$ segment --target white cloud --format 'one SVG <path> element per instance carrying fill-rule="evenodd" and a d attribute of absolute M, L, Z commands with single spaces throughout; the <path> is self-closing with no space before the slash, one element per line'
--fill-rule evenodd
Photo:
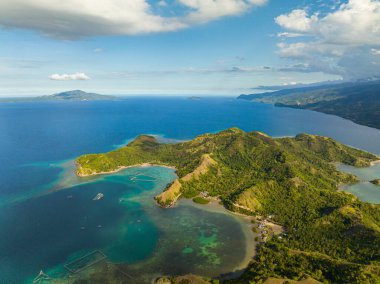
<path fill-rule="evenodd" d="M 284 86 L 293 86 L 297 85 L 297 82 L 291 82 L 287 83 L 283 83 Z"/>
<path fill-rule="evenodd" d="M 223 17 L 227 16 L 238 15 L 243 13 L 250 9 L 254 6 L 264 5 L 268 0 L 178 0 L 178 2 L 193 10 L 186 16 L 185 21 L 190 24 L 196 24 L 203 23 Z"/>
<path fill-rule="evenodd" d="M 365 44 L 369 45 L 371 44 L 380 45 L 380 2 L 376 0 L 351 0 L 346 4 L 342 4 L 340 8 L 335 12 L 328 15 L 324 18 L 320 19 L 319 23 L 316 27 L 315 32 L 319 34 L 327 42 L 335 44 L 344 44 L 361 45 Z"/>
<path fill-rule="evenodd" d="M 69 74 L 53 74 L 49 76 L 50 81 L 51 80 L 62 81 L 79 80 L 88 80 L 91 78 L 84 73 L 76 72 L 77 73 Z"/>
<path fill-rule="evenodd" d="M 303 42 L 289 43 L 282 42 L 277 45 L 280 49 L 279 53 L 282 57 L 298 59 L 299 58 L 301 59 L 314 58 L 321 55 L 325 56 L 334 57 L 340 57 L 344 55 L 346 48 L 345 46 L 339 46 L 326 44 L 318 42 L 317 43 L 313 42 Z"/>
<path fill-rule="evenodd" d="M 297 9 L 295 10 L 294 10 L 290 13 L 285 15 L 281 15 L 276 18 L 275 20 L 277 24 L 286 29 L 289 30 L 300 32 L 307 32 L 311 30 L 314 23 L 318 21 L 318 19 L 317 15 L 314 15 L 310 17 L 308 16 L 306 10 Z"/>
<path fill-rule="evenodd" d="M 372 50 L 371 48 L 371 53 L 374 55 L 380 55 L 380 49 L 377 49 L 373 48 Z"/>
<path fill-rule="evenodd" d="M 340 5 L 339 8 L 322 16 L 317 13 L 310 15 L 304 10 L 297 9 L 288 14 L 279 16 L 274 20 L 285 30 L 282 34 L 297 32 L 301 32 L 309 37 L 308 39 L 296 42 L 282 42 L 278 44 L 279 50 L 279 54 L 283 57 L 290 58 L 301 63 L 305 63 L 311 70 L 320 71 L 332 74 L 340 75 L 346 79 L 353 79 L 363 77 L 380 76 L 380 69 L 373 68 L 380 64 L 380 59 L 376 51 L 380 50 L 380 1 L 376 0 L 350 0 Z"/>
<path fill-rule="evenodd" d="M 304 36 L 306 35 L 301 33 L 285 32 L 280 32 L 282 33 L 278 33 L 277 36 L 281 38 L 293 38 L 303 36 Z"/>
<path fill-rule="evenodd" d="M 13 0 L 11 1 L 0 1 L 0 26 L 36 30 L 46 35 L 60 38 L 73 39 L 86 36 L 105 35 L 130 35 L 178 30 L 227 16 L 232 16 L 241 14 L 256 6 L 265 4 L 267 0 L 177 0 L 183 5 L 185 10 L 190 10 L 185 15 L 169 17 L 165 17 L 154 13 L 152 7 L 147 0 L 99 0 L 95 1 L 83 0 Z M 165 2 L 170 9 L 168 2 L 160 1 L 158 5 L 163 6 Z"/>
<path fill-rule="evenodd" d="M 101 48 L 96 48 L 93 50 L 96 54 L 97 53 L 103 52 L 103 49 Z"/>
<path fill-rule="evenodd" d="M 159 1 L 157 5 L 162 7 L 166 7 L 168 5 L 166 1 L 160 0 L 162 1 Z"/>

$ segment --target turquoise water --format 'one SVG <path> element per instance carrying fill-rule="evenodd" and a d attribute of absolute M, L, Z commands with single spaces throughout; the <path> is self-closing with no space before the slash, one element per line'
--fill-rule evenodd
<path fill-rule="evenodd" d="M 183 201 L 176 208 L 164 210 L 155 206 L 152 197 L 163 189 L 174 176 L 171 170 L 159 168 L 130 169 L 111 176 L 81 179 L 74 175 L 73 159 L 81 154 L 108 151 L 143 133 L 159 135 L 164 139 L 189 139 L 206 132 L 214 132 L 235 126 L 247 131 L 259 130 L 273 136 L 295 135 L 302 132 L 330 136 L 344 143 L 380 154 L 380 131 L 359 125 L 337 117 L 304 110 L 288 109 L 236 100 L 232 98 L 207 98 L 200 100 L 188 100 L 184 98 L 129 98 L 118 102 L 0 103 L 0 283 L 22 283 L 33 277 L 42 269 L 58 277 L 63 275 L 62 265 L 96 249 L 102 250 L 112 262 L 128 263 L 127 271 L 134 275 L 146 275 L 141 283 L 150 281 L 151 277 L 158 274 L 181 274 L 190 272 L 213 276 L 228 272 L 241 265 L 241 260 L 245 258 L 246 228 L 240 219 L 216 210 L 211 210 Z M 101 191 L 105 197 L 97 202 L 92 199 Z"/>
<path fill-rule="evenodd" d="M 7 257 L 2 259 L 2 271 L 1 278 L 19 282 L 25 277 L 31 281 L 41 268 L 53 278 L 64 278 L 68 275 L 63 265 L 99 248 L 106 256 L 108 260 L 114 263 L 124 263 L 130 265 L 128 273 L 134 275 L 137 283 L 149 282 L 156 274 L 181 273 L 197 273 L 210 276 L 217 276 L 234 270 L 244 258 L 246 237 L 243 228 L 244 224 L 235 217 L 224 214 L 210 212 L 185 203 L 169 210 L 162 209 L 153 203 L 153 196 L 162 191 L 166 184 L 175 178 L 174 170 L 159 167 L 131 168 L 113 175 L 96 178 L 77 185 L 73 184 L 68 188 L 58 190 L 53 194 L 45 194 L 14 205 L 5 207 L 0 218 L 3 230 L 9 232 L 9 236 L 1 233 L 0 250 L 7 253 Z M 103 193 L 104 197 L 98 201 L 93 199 L 99 193 Z M 144 279 L 139 279 L 140 275 L 144 275 Z M 22 272 L 19 265 L 23 265 Z"/>
<path fill-rule="evenodd" d="M 356 175 L 359 178 L 360 182 L 356 184 L 344 187 L 346 188 L 343 189 L 355 195 L 363 201 L 376 204 L 380 204 L 380 187 L 369 182 L 376 179 L 380 179 L 380 163 L 378 163 L 373 166 L 366 168 L 356 168 L 351 166 L 343 165 L 339 165 L 338 168 L 342 171 Z"/>

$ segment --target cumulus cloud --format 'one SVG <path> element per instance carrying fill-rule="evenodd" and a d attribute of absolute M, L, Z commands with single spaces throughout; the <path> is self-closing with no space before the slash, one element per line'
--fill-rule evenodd
<path fill-rule="evenodd" d="M 290 14 L 282 15 L 278 16 L 275 20 L 277 24 L 286 29 L 289 30 L 300 32 L 307 32 L 311 30 L 312 29 L 312 25 L 318 21 L 318 19 L 317 15 L 313 15 L 310 17 L 308 16 L 306 11 L 301 9 L 295 9 L 297 10 L 293 10 Z"/>
<path fill-rule="evenodd" d="M 76 72 L 77 73 L 69 74 L 53 74 L 49 76 L 50 81 L 51 80 L 60 81 L 64 81 L 79 80 L 81 81 L 90 79 L 91 78 L 84 73 Z"/>
<path fill-rule="evenodd" d="M 100 35 L 130 35 L 159 32 L 173 31 L 208 22 L 222 17 L 238 15 L 243 13 L 256 6 L 265 4 L 267 0 L 178 0 L 185 12 L 178 16 L 167 17 L 153 13 L 154 10 L 148 0 L 135 0 L 131 1 L 119 0 L 99 0 L 95 1 L 73 0 L 14 0 L 10 1 L 0 1 L 0 26 L 36 30 L 46 35 L 60 38 L 73 39 L 80 37 Z M 165 1 L 161 1 L 157 3 L 163 8 L 171 9 L 171 4 Z"/>
<path fill-rule="evenodd" d="M 339 75 L 346 79 L 357 79 L 363 77 L 380 76 L 380 69 L 376 68 L 380 63 L 380 59 L 376 51 L 380 50 L 380 1 L 374 0 L 348 0 L 348 2 L 342 4 L 335 10 L 322 16 L 316 12 L 311 15 L 305 10 L 298 9 L 291 12 L 289 14 L 281 15 L 275 19 L 276 23 L 284 29 L 284 33 L 302 32 L 302 34 L 310 36 L 307 40 L 303 40 L 296 42 L 291 42 L 283 41 L 278 44 L 279 50 L 279 54 L 283 57 L 292 59 L 304 64 L 310 68 L 310 70 L 319 71 Z M 308 69 L 303 67 L 304 70 Z"/>

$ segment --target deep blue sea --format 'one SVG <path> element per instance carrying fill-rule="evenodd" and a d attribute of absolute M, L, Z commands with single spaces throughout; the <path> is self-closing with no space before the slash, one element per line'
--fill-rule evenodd
<path fill-rule="evenodd" d="M 185 140 L 207 132 L 214 132 L 235 126 L 247 131 L 261 131 L 273 136 L 292 136 L 302 132 L 329 136 L 349 145 L 375 153 L 380 155 L 380 130 L 358 125 L 338 117 L 309 111 L 275 107 L 271 105 L 255 103 L 228 98 L 206 98 L 198 100 L 190 100 L 186 98 L 151 98 L 145 97 L 99 102 L 50 102 L 4 103 L 0 105 L 0 283 L 22 283 L 30 281 L 41 269 L 59 274 L 62 265 L 79 256 L 95 249 L 103 250 L 111 261 L 131 264 L 131 272 L 152 274 L 179 273 L 197 273 L 212 276 L 228 272 L 239 266 L 239 260 L 245 257 L 246 252 L 235 248 L 248 239 L 239 220 L 227 214 L 200 209 L 186 202 L 174 209 L 162 210 L 154 205 L 152 197 L 176 176 L 171 170 L 162 168 L 132 169 L 111 176 L 82 181 L 74 176 L 72 160 L 81 154 L 108 151 L 125 143 L 140 134 L 156 134 L 165 138 Z M 163 265 L 179 251 L 181 252 L 172 267 Z M 104 199 L 94 202 L 93 197 L 100 192 L 104 193 Z"/>

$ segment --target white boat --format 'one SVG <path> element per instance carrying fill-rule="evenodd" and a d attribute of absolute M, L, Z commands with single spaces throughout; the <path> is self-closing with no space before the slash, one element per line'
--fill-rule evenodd
<path fill-rule="evenodd" d="M 105 196 L 104 195 L 103 193 L 99 193 L 92 199 L 96 201 L 101 199 Z"/>

